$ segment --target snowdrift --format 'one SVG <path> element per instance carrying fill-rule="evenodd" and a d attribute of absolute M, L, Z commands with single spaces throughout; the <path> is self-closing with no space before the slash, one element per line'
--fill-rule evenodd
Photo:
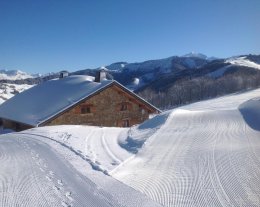
<path fill-rule="evenodd" d="M 239 106 L 239 109 L 241 113 L 242 114 L 244 119 L 249 126 L 255 130 L 256 130 L 260 131 L 260 98 L 256 98 L 247 101 Z"/>
<path fill-rule="evenodd" d="M 169 112 L 168 120 L 151 136 L 147 140 L 143 146 L 133 158 L 128 160 L 118 167 L 112 172 L 112 176 L 126 184 L 144 193 L 154 200 L 160 203 L 164 206 L 232 206 L 260 206 L 260 146 L 259 115 L 259 101 L 260 89 L 244 93 L 240 93 L 189 105 L 180 108 Z"/>
<path fill-rule="evenodd" d="M 161 114 L 160 114 L 149 120 L 146 120 L 143 124 L 135 126 L 129 129 L 126 139 L 123 135 L 118 141 L 120 146 L 124 148 L 128 151 L 133 153 L 137 153 L 140 148 L 142 148 L 142 147 L 146 140 L 154 134 L 166 121 L 170 113 L 169 112 L 165 112 Z"/>

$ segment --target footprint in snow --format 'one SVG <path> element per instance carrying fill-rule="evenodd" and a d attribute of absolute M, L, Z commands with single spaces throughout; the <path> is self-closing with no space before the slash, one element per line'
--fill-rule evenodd
<path fill-rule="evenodd" d="M 100 165 L 101 163 L 99 161 L 95 161 L 95 164 Z"/>
<path fill-rule="evenodd" d="M 60 187 L 56 186 L 53 186 L 53 189 L 57 191 L 60 191 Z"/>
<path fill-rule="evenodd" d="M 67 198 L 71 201 L 74 199 L 71 197 L 71 192 L 66 192 L 66 194 L 65 194 Z"/>
<path fill-rule="evenodd" d="M 63 184 L 62 180 L 58 180 L 57 183 L 61 186 L 63 186 Z"/>
<path fill-rule="evenodd" d="M 53 180 L 48 176 L 46 176 L 46 179 L 50 181 Z"/>
<path fill-rule="evenodd" d="M 43 172 L 44 172 L 46 171 L 42 168 L 39 169 Z"/>
<path fill-rule="evenodd" d="M 71 205 L 63 201 L 61 202 L 63 203 L 61 203 L 63 207 L 73 207 Z"/>

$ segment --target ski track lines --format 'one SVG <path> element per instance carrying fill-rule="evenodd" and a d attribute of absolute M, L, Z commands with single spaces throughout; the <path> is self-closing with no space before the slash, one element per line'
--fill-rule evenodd
<path fill-rule="evenodd" d="M 169 117 L 165 125 L 149 138 L 144 147 L 135 157 L 120 167 L 113 171 L 112 176 L 149 196 L 154 200 L 166 206 L 250 206 L 259 207 L 260 205 L 260 133 L 251 129 L 247 126 L 238 110 L 203 111 L 184 112 L 175 110 Z"/>
<path fill-rule="evenodd" d="M 114 168 L 114 165 L 118 165 L 122 162 L 122 158 L 114 153 L 112 148 L 111 150 L 110 148 L 111 146 L 107 144 L 112 142 L 109 138 L 109 129 L 103 129 L 99 128 L 98 130 L 94 129 L 92 129 L 92 130 L 86 138 L 85 143 L 85 152 L 86 156 L 90 158 L 92 161 L 98 165 L 105 166 L 106 170 L 110 170 Z M 107 161 L 104 163 L 102 163 L 102 160 Z M 100 130 L 102 130 L 101 134 Z M 107 141 L 108 138 L 108 143 Z"/>
<path fill-rule="evenodd" d="M 8 207 L 11 206 L 62 206 L 66 207 L 73 206 L 119 206 L 108 193 L 104 192 L 100 189 L 91 181 L 77 173 L 69 164 L 64 161 L 48 148 L 46 144 L 28 138 L 24 135 L 20 135 L 18 139 L 13 135 L 3 135 L 0 139 L 0 161 L 1 165 L 0 182 L 0 206 Z"/>
<path fill-rule="evenodd" d="M 44 206 L 57 205 L 61 204 L 52 199 L 52 194 L 49 190 L 47 186 L 40 186 L 39 183 L 45 183 L 44 177 L 37 167 L 32 158 L 32 155 L 27 146 L 23 145 L 19 140 L 8 140 L 0 139 L 1 145 L 0 143 L 1 152 L 9 159 L 5 160 L 1 159 L 1 181 L 0 206 Z M 17 169 L 17 166 L 21 166 L 21 168 Z M 29 170 L 23 170 L 25 169 L 31 169 Z M 8 145 L 8 148 L 5 147 Z M 49 198 L 47 201 L 47 197 Z"/>

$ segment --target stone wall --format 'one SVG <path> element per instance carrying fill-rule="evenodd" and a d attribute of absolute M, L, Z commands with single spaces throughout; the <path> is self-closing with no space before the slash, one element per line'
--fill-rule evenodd
<path fill-rule="evenodd" d="M 8 120 L 4 119 L 2 120 L 3 128 L 6 129 L 11 129 L 15 131 L 20 131 L 32 128 L 33 127 L 25 124 L 24 124 L 13 121 Z"/>
<path fill-rule="evenodd" d="M 141 123 L 149 117 L 149 109 L 142 103 L 118 87 L 116 86 L 111 86 L 92 97 L 80 103 L 71 109 L 57 117 L 44 125 L 58 125 L 69 124 L 73 125 L 78 124 L 83 125 L 106 126 L 113 126 L 122 127 L 127 124 L 130 126 Z M 82 109 L 83 107 L 91 109 L 89 110 L 84 110 L 82 115 Z M 123 104 L 127 106 L 122 107 Z M 85 112 L 88 111 L 88 113 Z"/>

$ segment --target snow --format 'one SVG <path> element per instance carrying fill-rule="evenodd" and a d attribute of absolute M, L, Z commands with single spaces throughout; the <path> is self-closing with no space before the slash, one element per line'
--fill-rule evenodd
<path fill-rule="evenodd" d="M 249 100 L 242 104 L 240 104 L 239 109 L 241 113 L 244 118 L 244 119 L 250 127 L 256 130 L 260 131 L 260 98 L 257 98 Z"/>
<path fill-rule="evenodd" d="M 0 206 L 70 206 L 160 206 L 157 203 L 167 206 L 260 206 L 260 89 L 242 92 L 192 104 L 164 112 L 145 122 L 129 129 L 125 128 L 117 128 L 85 126 L 56 126 L 35 128 L 18 133 L 14 133 L 0 136 L 0 159 L 1 163 L 0 174 Z"/>
<path fill-rule="evenodd" d="M 260 174 L 260 133 L 259 128 L 260 113 L 259 115 L 260 104 L 259 100 L 260 94 L 260 88 L 253 91 L 231 95 L 190 105 L 166 112 L 167 119 L 163 125 L 154 133 L 146 137 L 146 141 L 135 156 L 125 162 L 111 172 L 112 176 L 135 189 L 140 191 L 147 195 L 154 200 L 166 206 L 260 206 L 260 182 L 259 178 Z M 140 133 L 137 133 L 136 140 Z"/>
<path fill-rule="evenodd" d="M 247 59 L 245 59 L 247 58 L 243 56 L 241 57 L 236 57 L 230 58 L 225 61 L 225 63 L 229 63 L 233 65 L 238 65 L 248 67 L 259 69 L 260 69 L 260 64 L 258 64 Z"/>
<path fill-rule="evenodd" d="M 242 104 L 247 101 L 260 96 L 260 89 L 254 89 L 256 90 L 248 91 L 249 92 L 244 91 L 231 94 L 212 99 L 211 99 L 204 101 L 198 102 L 180 107 L 179 109 L 182 109 L 192 111 L 210 111 L 229 110 L 237 110 L 241 104 Z"/>
<path fill-rule="evenodd" d="M 36 126 L 60 112 L 71 106 L 95 92 L 107 86 L 113 82 L 111 81 L 103 81 L 100 83 L 89 81 L 89 78 L 86 76 L 81 76 L 70 76 L 62 79 L 58 79 L 47 81 L 34 87 L 29 90 L 27 90 L 22 93 L 18 94 L 1 105 L 0 110 L 0 117 L 10 119 L 8 120 L 13 120 L 30 125 Z"/>
<path fill-rule="evenodd" d="M 17 95 L 5 102 L 0 106 L 0 117 L 3 118 L 27 124 L 33 126 L 38 126 L 58 114 L 73 106 L 74 105 L 101 90 L 113 84 L 117 84 L 120 88 L 121 87 L 140 100 L 153 108 L 158 111 L 161 111 L 156 108 L 149 103 L 126 88 L 124 86 L 113 80 L 105 80 L 98 82 L 89 81 L 89 76 L 80 75 L 76 75 L 60 79 L 55 79 L 47 81 L 21 93 Z"/>
<path fill-rule="evenodd" d="M 95 79 L 95 77 L 93 76 L 84 75 L 87 77 L 85 77 L 87 81 L 89 81 L 93 82 Z"/>
<path fill-rule="evenodd" d="M 125 137 L 128 132 L 128 128 L 105 127 L 83 126 L 65 125 L 63 126 L 52 126 L 40 128 L 34 128 L 26 131 L 27 134 L 36 134 L 56 141 L 65 145 L 72 150 L 82 157 L 95 169 L 108 174 L 109 171 L 113 169 L 118 165 L 131 156 L 133 155 L 119 145 L 119 141 L 120 137 Z"/>
<path fill-rule="evenodd" d="M 51 147 L 56 145 L 52 143 L 46 144 L 47 140 L 24 134 L 10 134 L 0 136 L 0 159 L 1 163 L 0 174 L 0 206 L 10 207 L 11 206 L 67 206 L 119 206 L 159 206 L 140 193 L 130 188 L 110 177 L 92 170 L 77 156 L 77 161 L 81 167 L 85 167 L 84 171 L 88 171 L 88 176 L 83 175 L 67 161 L 73 159 L 73 155 L 70 150 L 70 159 L 59 153 Z M 66 151 L 66 147 L 62 147 L 62 152 Z"/>
<path fill-rule="evenodd" d="M 118 71 L 120 71 L 129 63 L 125 62 L 115 62 L 117 63 L 113 63 L 105 67 L 109 70 L 111 70 L 115 72 Z"/>
<path fill-rule="evenodd" d="M 138 78 L 134 78 L 133 83 L 135 85 L 139 85 L 140 81 L 140 79 Z"/>
<path fill-rule="evenodd" d="M 134 78 L 132 82 L 130 83 L 132 84 L 126 85 L 126 88 L 132 91 L 136 90 L 136 88 L 141 86 L 142 84 L 143 86 L 143 81 L 138 78 Z"/>
<path fill-rule="evenodd" d="M 190 52 L 192 53 L 189 53 L 185 55 L 181 56 L 183 57 L 194 58 L 207 59 L 207 56 L 203 54 L 195 52 Z"/>
<path fill-rule="evenodd" d="M 118 142 L 120 146 L 126 149 L 130 152 L 137 153 L 140 148 L 141 148 L 148 138 L 152 136 L 166 121 L 169 114 L 169 112 L 165 112 L 158 115 L 151 119 L 145 121 L 143 124 L 135 126 L 129 129 L 128 133 L 126 138 L 122 136 L 122 137 L 118 139 Z"/>
<path fill-rule="evenodd" d="M 35 85 L 19 84 L 14 84 L 2 83 L 0 86 L 0 104 L 1 104 L 15 95 L 15 94 L 23 92 L 23 91 L 28 89 L 34 86 Z"/>
<path fill-rule="evenodd" d="M 31 75 L 25 72 L 18 70 L 0 70 L 0 80 L 18 80 L 37 77 L 40 75 Z"/>

